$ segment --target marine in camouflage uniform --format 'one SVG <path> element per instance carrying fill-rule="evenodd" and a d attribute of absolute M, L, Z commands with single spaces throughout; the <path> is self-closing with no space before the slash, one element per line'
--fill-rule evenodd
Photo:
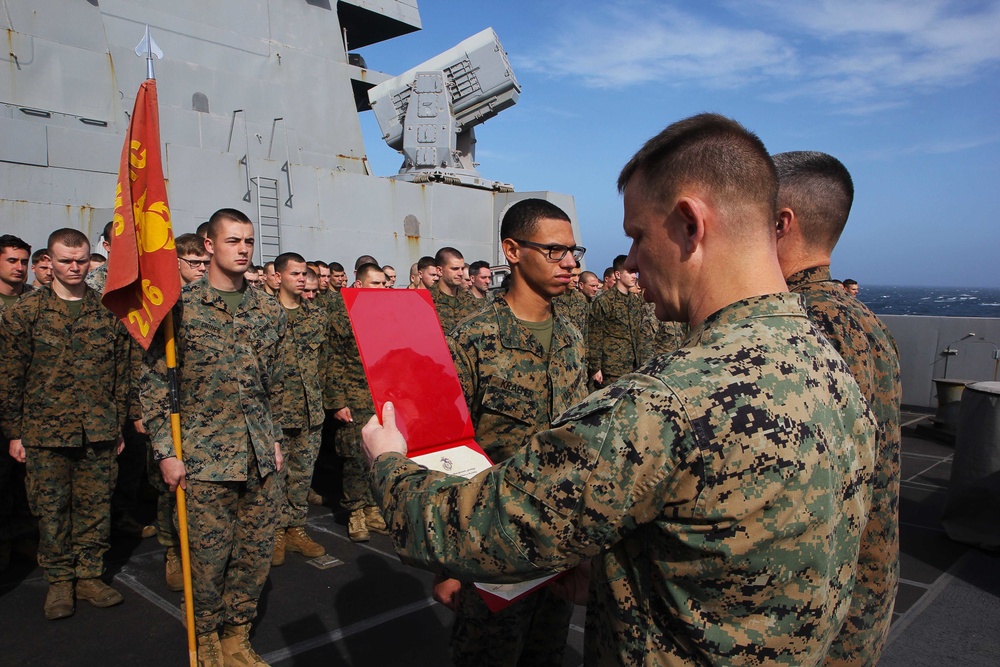
<path fill-rule="evenodd" d="M 357 345 L 343 298 L 339 291 L 331 290 L 328 306 L 330 329 L 330 370 L 333 380 L 328 387 L 326 403 L 337 418 L 337 427 L 334 434 L 336 452 L 343 460 L 343 497 L 340 504 L 351 513 L 348 528 L 352 541 L 368 541 L 370 530 L 383 534 L 387 532 L 384 522 L 379 513 L 366 480 L 364 459 L 361 449 L 361 427 L 374 413 L 374 406 Z M 350 422 L 339 419 L 336 415 L 345 415 L 344 409 L 349 410 Z"/>
<path fill-rule="evenodd" d="M 436 311 L 443 330 L 446 334 L 455 328 L 458 323 L 479 310 L 483 306 L 465 290 L 460 289 L 454 297 L 441 291 L 440 281 L 429 289 Z"/>
<path fill-rule="evenodd" d="M 100 294 L 87 287 L 81 302 L 65 302 L 49 287 L 33 291 L 4 312 L 0 348 L 0 372 L 6 380 L 1 423 L 5 436 L 24 445 L 29 501 L 39 523 L 38 561 L 50 583 L 97 579 L 104 573 L 103 557 L 109 546 L 111 497 L 117 473 L 116 449 L 127 415 L 130 380 L 130 338 L 124 326 L 101 304 Z M 74 316 L 71 305 L 80 309 Z"/>
<path fill-rule="evenodd" d="M 584 340 L 567 316 L 555 310 L 551 342 L 547 350 L 518 320 L 502 297 L 484 311 L 460 324 L 450 335 L 448 340 L 474 425 L 477 442 L 494 462 L 508 459 L 526 446 L 532 434 L 549 426 L 553 419 L 587 395 L 583 358 Z M 470 582 L 460 590 L 452 633 L 452 659 L 454 665 L 560 665 L 573 606 L 544 588 L 496 613 L 490 612 Z"/>
<path fill-rule="evenodd" d="M 587 326 L 590 308 L 590 303 L 584 295 L 577 289 L 570 287 L 562 294 L 554 298 L 554 302 L 566 315 L 583 336 L 586 346 Z M 585 348 L 584 355 L 587 353 Z"/>
<path fill-rule="evenodd" d="M 872 465 L 874 420 L 846 365 L 808 320 L 797 296 L 776 294 L 748 299 L 723 308 L 691 333 L 689 347 L 655 361 L 589 398 L 557 419 L 552 430 L 538 434 L 523 452 L 464 483 L 427 470 L 394 453 L 378 457 L 371 472 L 375 494 L 387 509 L 391 534 L 403 561 L 473 581 L 511 581 L 563 570 L 594 557 L 585 639 L 586 664 L 761 664 L 812 665 L 823 657 L 849 606 L 860 532 L 869 501 L 862 481 Z"/>
<path fill-rule="evenodd" d="M 329 350 L 329 318 L 327 309 L 301 298 L 301 292 L 296 292 L 295 271 L 304 271 L 305 264 L 297 254 L 289 258 L 278 256 L 275 266 L 280 277 L 280 286 L 276 297 L 281 303 L 286 294 L 298 299 L 298 308 L 283 308 L 287 316 L 288 324 L 282 347 L 285 369 L 280 417 L 283 432 L 282 447 L 284 465 L 281 473 L 282 485 L 281 514 L 273 564 L 283 563 L 287 529 L 288 548 L 310 557 L 321 555 L 326 551 L 304 533 L 308 512 L 307 498 L 320 445 L 325 417 L 324 396 L 332 379 Z"/>
<path fill-rule="evenodd" d="M 603 376 L 600 386 L 607 386 L 623 375 L 631 372 L 648 359 L 652 354 L 651 340 L 643 334 L 644 311 L 642 299 L 634 294 L 624 293 L 615 287 L 597 296 L 591 305 L 587 328 L 587 352 L 588 376 L 593 377 L 599 370 Z"/>
<path fill-rule="evenodd" d="M 668 321 L 661 322 L 656 318 L 653 303 L 644 303 L 643 336 L 652 341 L 650 348 L 651 357 L 662 354 L 669 354 L 681 347 L 688 332 L 688 327 L 685 323 Z"/>
<path fill-rule="evenodd" d="M 778 255 L 790 290 L 802 296 L 809 316 L 844 358 L 878 421 L 874 473 L 870 481 L 872 501 L 862 537 L 851 608 L 824 664 L 833 667 L 859 667 L 877 664 L 888 633 L 899 580 L 898 502 L 900 475 L 900 371 L 896 344 L 887 328 L 865 305 L 832 280 L 829 265 L 833 249 L 848 220 L 854 189 L 849 172 L 837 159 L 824 153 L 799 151 L 774 155 L 779 177 L 778 216 Z"/>
<path fill-rule="evenodd" d="M 270 568 L 274 531 L 279 519 L 279 486 L 277 480 L 275 446 L 282 438 L 281 425 L 273 418 L 272 404 L 280 405 L 283 374 L 281 344 L 287 321 L 280 305 L 262 291 L 246 287 L 235 313 L 206 278 L 184 286 L 174 312 L 177 367 L 188 517 L 191 555 L 196 632 L 199 636 L 215 632 L 219 626 L 244 627 L 256 616 L 257 603 Z M 162 336 L 157 337 L 147 353 L 141 397 L 145 422 L 157 462 L 175 457 L 169 421 L 170 404 Z"/>

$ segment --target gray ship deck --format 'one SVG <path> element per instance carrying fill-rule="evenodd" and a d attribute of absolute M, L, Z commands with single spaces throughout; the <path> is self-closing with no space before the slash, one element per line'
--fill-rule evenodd
<path fill-rule="evenodd" d="M 387 538 L 375 535 L 370 543 L 358 545 L 348 541 L 343 514 L 324 507 L 310 509 L 310 533 L 343 563 L 322 571 L 311 566 L 299 554 L 289 554 L 285 566 L 273 569 L 264 592 L 253 644 L 271 665 L 447 665 L 447 641 L 450 612 L 430 600 L 431 575 L 400 565 Z M 901 511 L 902 580 L 889 641 L 880 666 L 1000 665 L 1000 558 L 949 540 L 940 523 L 953 450 L 948 446 L 916 437 L 912 428 L 924 415 L 907 414 L 903 441 Z M 109 571 L 127 602 L 112 609 L 96 609 L 83 602 L 72 619 L 48 623 L 41 614 L 46 585 L 39 569 L 17 554 L 0 578 L 0 615 L 5 621 L 0 638 L 0 663 L 25 666 L 116 665 L 186 665 L 186 642 L 178 608 L 182 595 L 168 591 L 162 577 L 163 549 L 154 540 L 115 539 L 109 558 Z M 577 608 L 564 665 L 582 665 L 583 609 Z"/>

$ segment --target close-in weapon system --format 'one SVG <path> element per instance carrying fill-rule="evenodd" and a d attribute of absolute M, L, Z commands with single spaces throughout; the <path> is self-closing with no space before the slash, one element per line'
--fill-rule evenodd
<path fill-rule="evenodd" d="M 369 90 L 369 99 L 386 143 L 403 154 L 404 160 L 396 179 L 419 183 L 435 181 L 501 191 L 513 191 L 510 185 L 483 179 L 476 169 L 474 127 L 517 103 L 520 89 L 503 48 L 492 28 L 488 28 L 412 69 Z"/>

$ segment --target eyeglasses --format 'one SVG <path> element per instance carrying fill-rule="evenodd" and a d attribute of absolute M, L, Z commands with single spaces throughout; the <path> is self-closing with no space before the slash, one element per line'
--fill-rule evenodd
<path fill-rule="evenodd" d="M 565 257 L 567 253 L 571 253 L 574 260 L 579 261 L 585 254 L 587 248 L 580 246 L 568 246 L 556 244 L 542 244 L 520 239 L 512 238 L 512 240 L 522 245 L 538 248 L 547 252 L 547 257 L 553 261 L 560 261 Z"/>
<path fill-rule="evenodd" d="M 188 264 L 191 269 L 196 269 L 200 267 L 208 267 L 210 263 L 210 260 L 203 260 L 191 259 L 182 257 L 178 259 L 180 259 Z"/>

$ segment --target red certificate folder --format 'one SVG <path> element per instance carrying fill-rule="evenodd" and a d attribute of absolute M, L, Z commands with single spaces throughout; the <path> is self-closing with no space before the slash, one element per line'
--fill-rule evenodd
<path fill-rule="evenodd" d="M 492 464 L 474 439 L 474 430 L 461 385 L 429 292 L 425 290 L 399 290 L 343 288 L 341 292 L 353 329 L 377 414 L 381 415 L 383 404 L 391 401 L 395 407 L 397 426 L 407 441 L 408 457 L 429 468 L 458 476 L 471 477 Z M 474 584 L 491 611 L 496 611 L 529 594 L 552 577 L 511 585 Z"/>

